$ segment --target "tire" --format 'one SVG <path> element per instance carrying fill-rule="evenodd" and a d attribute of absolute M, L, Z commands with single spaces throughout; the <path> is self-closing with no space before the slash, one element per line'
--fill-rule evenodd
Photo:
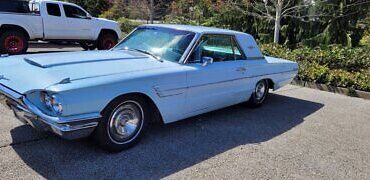
<path fill-rule="evenodd" d="M 6 54 L 15 55 L 22 54 L 26 53 L 26 52 L 28 48 L 28 43 L 26 35 L 23 32 L 15 30 L 10 30 L 12 31 L 7 31 L 1 34 L 0 37 L 0 51 L 2 54 Z"/>
<path fill-rule="evenodd" d="M 110 33 L 104 33 L 99 36 L 97 46 L 98 50 L 107 50 L 112 48 L 117 44 L 118 40 L 116 36 L 114 34 Z"/>
<path fill-rule="evenodd" d="M 248 105 L 253 108 L 256 108 L 261 106 L 265 101 L 269 93 L 269 85 L 267 80 L 260 80 L 256 85 L 254 90 L 249 100 L 248 101 Z"/>
<path fill-rule="evenodd" d="M 95 140 L 100 147 L 111 152 L 119 152 L 123 150 L 127 149 L 138 143 L 142 137 L 146 130 L 150 120 L 151 116 L 149 108 L 145 99 L 139 96 L 124 96 L 117 99 L 110 103 L 103 113 L 103 117 L 95 131 L 93 135 Z"/>
<path fill-rule="evenodd" d="M 82 48 L 87 51 L 88 50 L 94 50 L 98 47 L 97 46 L 95 42 L 81 42 L 79 43 Z"/>

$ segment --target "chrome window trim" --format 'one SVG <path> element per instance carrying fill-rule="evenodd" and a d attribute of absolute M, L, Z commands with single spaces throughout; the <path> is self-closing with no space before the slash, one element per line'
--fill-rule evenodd
<path fill-rule="evenodd" d="M 240 52 L 244 59 L 240 59 L 243 60 L 248 60 L 248 58 L 245 53 L 243 49 L 243 47 L 242 49 L 240 43 L 234 34 L 232 37 L 232 38 L 234 41 L 236 45 L 236 46 Z M 234 55 L 235 57 L 235 53 L 234 51 Z"/>
<path fill-rule="evenodd" d="M 237 46 L 237 47 L 243 56 L 244 56 L 245 60 L 248 60 L 248 58 L 245 54 L 245 53 L 241 47 L 239 42 L 236 37 L 235 34 L 227 33 L 201 33 L 203 34 L 199 34 L 199 36 L 195 38 L 197 40 L 192 45 L 191 49 L 182 63 L 185 64 L 192 64 L 188 62 L 190 56 L 194 51 L 194 50 L 199 42 L 203 36 L 208 35 L 218 35 L 229 36 L 233 39 Z M 236 59 L 235 61 L 237 61 Z"/>

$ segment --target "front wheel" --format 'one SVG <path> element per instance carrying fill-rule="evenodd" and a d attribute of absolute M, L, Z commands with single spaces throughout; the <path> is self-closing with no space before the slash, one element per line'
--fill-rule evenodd
<path fill-rule="evenodd" d="M 28 43 L 26 35 L 22 32 L 20 31 L 14 30 L 12 31 L 7 31 L 1 34 L 0 37 L 0 53 L 3 53 L 12 55 L 25 54 L 28 48 Z"/>
<path fill-rule="evenodd" d="M 118 41 L 117 37 L 114 34 L 110 33 L 105 33 L 101 35 L 100 36 L 98 40 L 97 46 L 98 50 L 108 50 L 112 48 L 116 45 Z"/>
<path fill-rule="evenodd" d="M 117 99 L 110 103 L 107 108 L 103 114 L 103 117 L 96 130 L 94 135 L 97 142 L 101 147 L 109 151 L 114 152 L 118 152 L 131 147 L 136 144 L 140 140 L 144 133 L 148 124 L 149 119 L 150 115 L 146 106 L 146 100 L 139 96 L 126 96 Z"/>
<path fill-rule="evenodd" d="M 265 100 L 268 95 L 269 91 L 269 88 L 267 80 L 260 80 L 256 85 L 254 90 L 248 102 L 249 106 L 252 107 L 259 107 L 263 104 Z"/>

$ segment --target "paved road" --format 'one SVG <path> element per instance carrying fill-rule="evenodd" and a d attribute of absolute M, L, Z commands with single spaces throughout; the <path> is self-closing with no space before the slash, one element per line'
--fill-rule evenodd
<path fill-rule="evenodd" d="M 64 141 L 52 135 L 39 134 L 29 127 L 23 125 L 13 118 L 11 112 L 0 106 L 0 179 L 33 178 L 70 178 L 85 177 L 112 179 L 162 178 L 175 179 L 265 179 L 370 179 L 370 101 L 290 85 L 270 95 L 266 105 L 258 109 L 249 109 L 242 105 L 238 105 L 168 125 L 154 125 L 139 145 L 126 151 L 116 154 L 107 153 L 96 147 L 92 141 L 88 139 L 75 141 Z"/>

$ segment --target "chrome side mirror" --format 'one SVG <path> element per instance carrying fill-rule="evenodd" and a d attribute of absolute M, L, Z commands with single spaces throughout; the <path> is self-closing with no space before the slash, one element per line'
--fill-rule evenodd
<path fill-rule="evenodd" d="M 202 66 L 206 66 L 213 63 L 213 58 L 211 57 L 202 57 Z"/>

